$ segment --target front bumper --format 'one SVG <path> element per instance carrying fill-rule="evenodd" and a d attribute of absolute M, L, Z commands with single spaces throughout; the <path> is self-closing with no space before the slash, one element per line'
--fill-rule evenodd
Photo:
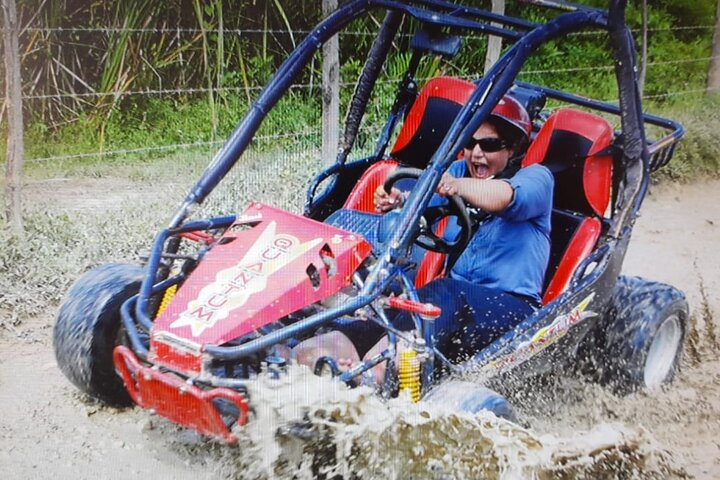
<path fill-rule="evenodd" d="M 133 401 L 138 405 L 170 420 L 175 423 L 195 430 L 202 434 L 234 444 L 238 439 L 231 432 L 230 428 L 233 424 L 244 425 L 248 422 L 249 407 L 246 395 L 233 389 L 221 387 L 204 390 L 171 374 L 163 372 L 158 368 L 142 365 L 135 354 L 127 346 L 116 346 L 113 352 L 114 364 L 124 383 L 127 390 Z"/>

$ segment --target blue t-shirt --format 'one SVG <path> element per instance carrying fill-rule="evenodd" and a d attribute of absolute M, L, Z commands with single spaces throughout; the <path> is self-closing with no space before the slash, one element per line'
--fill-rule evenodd
<path fill-rule="evenodd" d="M 481 224 L 450 272 L 450 277 L 463 280 L 510 293 L 530 297 L 539 302 L 546 268 L 549 260 L 552 201 L 554 179 L 547 167 L 536 164 L 521 169 L 511 178 L 506 180 L 514 190 L 513 200 L 503 211 L 493 214 Z M 466 177 L 468 167 L 461 159 L 450 166 L 448 173 L 456 177 Z"/>

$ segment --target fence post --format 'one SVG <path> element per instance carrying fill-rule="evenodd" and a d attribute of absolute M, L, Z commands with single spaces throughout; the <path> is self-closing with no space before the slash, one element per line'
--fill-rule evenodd
<path fill-rule="evenodd" d="M 644 95 L 647 70 L 648 54 L 648 11 L 647 0 L 642 0 L 642 42 L 641 65 L 638 81 L 639 91 L 641 97 Z"/>
<path fill-rule="evenodd" d="M 339 57 L 338 53 L 339 47 L 338 35 L 336 35 L 323 45 L 322 86 L 322 104 L 323 108 L 322 117 L 322 157 L 324 162 L 329 165 L 335 162 L 337 156 L 339 140 Z M 337 8 L 337 0 L 322 0 L 322 12 L 324 19 Z"/>
<path fill-rule="evenodd" d="M 706 94 L 720 94 L 720 15 L 720 0 L 718 0 L 717 7 L 715 28 L 714 29 L 712 52 L 708 74 Z"/>
<path fill-rule="evenodd" d="M 22 219 L 21 196 L 22 172 L 24 157 L 22 100 L 21 77 L 18 34 L 19 30 L 15 0 L 0 0 L 3 17 L 3 35 L 6 77 L 6 95 L 8 126 L 8 136 L 6 166 L 5 204 L 5 217 L 10 230 L 17 235 L 22 235 L 24 231 Z"/>
<path fill-rule="evenodd" d="M 502 37 L 491 35 L 489 35 L 484 69 L 484 73 L 487 73 L 492 66 L 496 63 L 500 56 L 502 48 Z M 492 0 L 491 5 L 491 9 L 492 13 L 504 15 L 505 9 L 505 0 Z M 498 26 L 502 26 L 498 24 L 492 24 Z"/>

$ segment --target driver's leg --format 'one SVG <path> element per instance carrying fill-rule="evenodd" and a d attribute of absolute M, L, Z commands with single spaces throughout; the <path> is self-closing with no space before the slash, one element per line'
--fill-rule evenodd
<path fill-rule="evenodd" d="M 475 285 L 467 282 L 451 278 L 443 278 L 434 280 L 417 291 L 420 302 L 433 304 L 442 310 L 440 316 L 434 320 L 435 342 L 437 348 L 444 354 L 449 348 L 449 343 L 461 327 L 464 320 L 471 319 L 471 314 L 467 308 L 467 297 L 472 294 L 472 289 Z M 410 315 L 406 312 L 400 312 L 392 322 L 395 327 L 405 331 L 414 329 L 414 323 Z"/>
<path fill-rule="evenodd" d="M 435 321 L 435 344 L 439 351 L 454 361 L 475 353 L 526 318 L 535 310 L 530 302 L 508 293 L 499 290 L 452 278 L 441 278 L 433 281 L 417 291 L 421 302 L 431 303 L 441 309 L 441 314 Z M 409 314 L 402 312 L 391 322 L 400 330 L 413 330 L 414 324 Z M 373 348 L 365 358 L 381 349 Z"/>
<path fill-rule="evenodd" d="M 435 336 L 436 346 L 444 355 L 449 349 L 451 340 L 461 327 L 461 319 L 466 310 L 465 291 L 465 284 L 470 285 L 465 282 L 448 278 L 434 280 L 417 291 L 420 301 L 432 304 L 441 308 L 441 315 L 435 321 Z M 409 313 L 400 311 L 391 321 L 394 327 L 402 331 L 411 331 L 416 327 Z M 362 359 L 367 360 L 380 353 L 388 347 L 388 338 L 384 335 L 377 344 L 368 350 Z M 377 382 L 384 379 L 386 362 L 382 362 L 372 369 Z"/>
<path fill-rule="evenodd" d="M 448 356 L 457 361 L 467 358 L 475 354 L 535 312 L 532 300 L 523 298 L 501 291 L 486 287 L 475 285 L 465 291 L 466 312 L 456 330 L 452 339 L 448 342 L 449 346 Z"/>

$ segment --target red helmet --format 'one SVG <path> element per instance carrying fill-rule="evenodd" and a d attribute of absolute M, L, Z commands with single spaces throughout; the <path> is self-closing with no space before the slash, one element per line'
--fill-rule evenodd
<path fill-rule="evenodd" d="M 489 118 L 499 120 L 508 127 L 508 131 L 512 136 L 516 143 L 525 142 L 529 141 L 530 136 L 532 129 L 532 123 L 528 113 L 521 103 L 509 95 L 505 95 L 494 108 Z"/>

